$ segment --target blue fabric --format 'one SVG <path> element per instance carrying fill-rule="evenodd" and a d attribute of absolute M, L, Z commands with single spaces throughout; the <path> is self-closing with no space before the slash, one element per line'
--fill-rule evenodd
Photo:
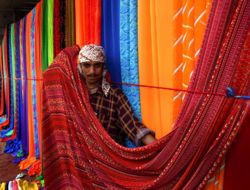
<path fill-rule="evenodd" d="M 13 152 L 13 157 L 18 157 L 22 155 L 21 136 L 22 130 L 21 126 L 21 122 L 22 118 L 20 114 L 21 114 L 22 100 L 22 91 L 21 80 L 16 80 L 16 95 L 15 93 L 16 99 L 16 113 L 15 117 L 16 127 L 16 139 L 18 146 L 19 144 L 18 149 Z M 15 32 L 15 70 L 16 78 L 20 78 L 21 77 L 20 68 L 20 35 L 19 37 L 20 29 L 20 22 L 18 22 L 16 23 Z"/>
<path fill-rule="evenodd" d="M 17 133 L 16 137 L 17 139 L 21 139 L 21 123 L 22 117 L 20 116 L 21 112 L 22 103 L 21 102 L 21 80 L 16 80 L 16 95 L 15 93 L 16 99 L 16 110 L 17 110 L 15 119 L 16 121 L 17 126 L 16 135 Z M 16 23 L 15 32 L 15 62 L 16 78 L 20 78 L 20 41 L 19 36 L 20 26 L 20 22 L 18 22 Z"/>
<path fill-rule="evenodd" d="M 125 83 L 139 84 L 138 57 L 138 40 L 137 17 L 137 0 L 121 0 L 120 3 L 120 42 L 121 70 L 122 82 Z M 137 118 L 141 120 L 140 99 L 139 87 L 123 86 L 123 91 L 126 95 L 134 111 Z"/>
<path fill-rule="evenodd" d="M 118 0 L 103 0 L 102 3 L 102 17 L 101 15 L 102 20 L 101 37 L 102 45 L 104 48 L 106 53 L 107 63 L 106 65 L 110 73 L 112 81 L 121 82 L 121 78 L 120 57 L 120 47 L 119 40 L 120 36 L 119 31 L 119 21 L 120 1 Z"/>
<path fill-rule="evenodd" d="M 38 125 L 37 110 L 36 85 L 36 80 L 32 80 L 32 102 L 33 106 L 34 124 L 34 132 L 35 136 L 32 138 L 34 138 L 35 148 L 35 152 L 36 158 L 40 159 L 39 158 L 40 156 L 39 145 L 38 139 L 39 141 L 38 134 Z M 32 73 L 32 79 L 36 79 L 36 75 L 35 58 L 35 20 L 36 8 L 33 8 L 32 13 L 31 33 L 31 55 Z"/>
<path fill-rule="evenodd" d="M 23 151 L 24 155 L 28 155 L 29 146 L 28 143 L 28 137 L 29 139 L 28 132 L 28 114 L 27 110 L 28 106 L 27 91 L 27 72 L 26 53 L 26 15 L 22 20 L 23 28 L 22 39 L 23 59 L 23 66 L 22 64 L 23 69 L 22 76 L 25 80 L 23 80 L 23 86 L 22 91 L 23 89 L 22 105 L 23 103 L 22 110 L 22 119 L 23 117 L 22 124 L 22 132 L 21 139 Z"/>

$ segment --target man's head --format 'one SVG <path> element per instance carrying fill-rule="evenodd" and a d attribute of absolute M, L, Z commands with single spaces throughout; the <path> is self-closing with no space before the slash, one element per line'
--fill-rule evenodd
<path fill-rule="evenodd" d="M 101 83 L 103 70 L 105 59 L 105 54 L 103 48 L 100 46 L 92 44 L 90 44 L 82 47 L 79 53 L 78 60 L 79 58 L 79 62 L 78 69 L 81 75 L 85 78 L 86 82 L 87 85 L 89 89 L 95 88 Z"/>

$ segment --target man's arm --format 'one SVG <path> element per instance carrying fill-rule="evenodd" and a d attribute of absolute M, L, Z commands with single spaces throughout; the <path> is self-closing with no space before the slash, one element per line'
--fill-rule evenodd
<path fill-rule="evenodd" d="M 130 139 L 133 140 L 136 145 L 139 146 L 143 144 L 147 145 L 148 144 L 152 143 L 156 139 L 154 137 L 155 133 L 144 125 L 136 118 L 131 106 L 127 98 L 123 93 L 121 90 L 117 90 L 117 95 L 118 99 L 117 104 L 118 116 L 121 126 Z"/>

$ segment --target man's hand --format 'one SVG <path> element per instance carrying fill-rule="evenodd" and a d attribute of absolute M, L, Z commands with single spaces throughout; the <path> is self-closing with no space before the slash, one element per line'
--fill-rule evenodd
<path fill-rule="evenodd" d="M 146 135 L 146 136 L 142 138 L 142 142 L 146 145 L 147 145 L 155 141 L 156 139 L 150 134 Z"/>

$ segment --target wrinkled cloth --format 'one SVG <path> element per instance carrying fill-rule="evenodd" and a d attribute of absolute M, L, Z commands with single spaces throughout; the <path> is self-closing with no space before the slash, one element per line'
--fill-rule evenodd
<path fill-rule="evenodd" d="M 53 63 L 44 74 L 43 99 L 43 149 L 45 188 L 50 189 L 132 189 L 202 189 L 220 165 L 243 123 L 249 110 L 249 101 L 218 95 L 187 93 L 179 116 L 172 132 L 152 144 L 142 147 L 129 149 L 118 144 L 112 139 L 101 125 L 90 104 L 88 92 L 77 70 L 77 56 L 80 51 L 79 47 L 75 46 L 63 50 L 55 59 Z M 231 1 L 225 0 L 214 0 L 209 21 L 199 59 L 188 90 L 224 93 L 227 86 L 232 86 L 238 94 L 249 95 L 249 72 L 242 69 L 244 63 L 241 50 L 245 41 L 250 24 L 250 1 L 246 0 Z"/>

